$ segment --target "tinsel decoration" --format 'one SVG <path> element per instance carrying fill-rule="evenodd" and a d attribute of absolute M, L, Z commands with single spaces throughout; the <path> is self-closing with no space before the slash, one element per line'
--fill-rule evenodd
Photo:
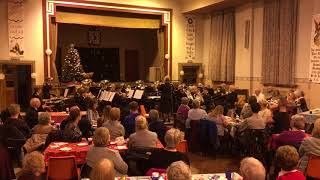
<path fill-rule="evenodd" d="M 78 49 L 75 49 L 73 44 L 72 43 L 69 47 L 67 54 L 64 60 L 64 63 L 62 69 L 62 74 L 61 81 L 64 82 L 69 82 L 73 81 L 73 82 L 77 81 L 81 81 L 84 79 L 84 75 L 85 73 L 81 64 L 81 62 L 79 54 L 77 50 Z"/>

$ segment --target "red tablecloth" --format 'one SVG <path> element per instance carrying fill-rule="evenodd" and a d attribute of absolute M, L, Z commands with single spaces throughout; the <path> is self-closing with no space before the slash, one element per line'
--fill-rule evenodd
<path fill-rule="evenodd" d="M 45 159 L 46 165 L 47 163 L 49 158 L 52 157 L 71 156 L 75 156 L 77 164 L 82 164 L 86 163 L 86 156 L 88 151 L 90 147 L 90 145 L 81 146 L 77 145 L 80 143 L 68 143 L 61 145 L 58 147 L 55 146 L 58 144 L 63 142 L 53 142 L 46 148 L 44 152 Z M 126 144 L 119 146 L 118 146 L 114 143 L 112 141 L 108 147 L 109 148 L 114 150 L 123 151 L 124 151 L 128 149 Z M 157 144 L 157 148 L 163 148 L 163 146 L 159 140 L 158 140 Z M 63 148 L 66 147 L 71 148 L 71 150 L 67 151 L 63 151 L 59 149 Z M 87 142 L 80 142 L 81 144 Z"/>
<path fill-rule="evenodd" d="M 51 118 L 54 122 L 55 120 L 55 123 L 60 123 L 69 116 L 68 115 L 66 112 L 49 112 L 51 116 Z M 81 111 L 81 115 L 84 116 L 86 115 L 86 111 Z"/>

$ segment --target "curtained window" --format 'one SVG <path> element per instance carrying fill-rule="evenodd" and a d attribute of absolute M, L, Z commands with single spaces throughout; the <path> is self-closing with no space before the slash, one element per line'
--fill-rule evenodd
<path fill-rule="evenodd" d="M 270 85 L 291 86 L 295 84 L 294 80 L 295 66 L 296 62 L 295 60 L 296 42 L 297 20 L 298 4 L 298 0 L 265 0 L 264 3 L 263 30 L 263 40 L 262 63 L 262 83 Z"/>
<path fill-rule="evenodd" d="M 211 15 L 211 29 L 210 38 L 211 36 L 209 55 L 209 61 L 208 65 L 209 79 L 220 82 L 234 82 L 235 76 L 235 16 L 233 10 L 223 12 L 215 13 Z"/>

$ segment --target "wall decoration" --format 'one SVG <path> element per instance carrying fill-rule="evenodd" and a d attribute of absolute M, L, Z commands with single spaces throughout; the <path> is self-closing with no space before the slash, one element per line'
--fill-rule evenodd
<path fill-rule="evenodd" d="M 191 62 L 195 60 L 195 34 L 196 24 L 196 20 L 194 16 L 187 16 L 185 17 L 186 25 L 186 56 L 185 58 L 187 62 Z"/>
<path fill-rule="evenodd" d="M 310 79 L 311 82 L 320 83 L 320 14 L 318 14 L 313 16 L 312 23 L 311 42 L 310 61 L 309 79 Z"/>
<path fill-rule="evenodd" d="M 9 56 L 13 58 L 18 58 L 23 57 L 24 53 L 24 0 L 8 0 L 8 23 L 9 43 Z"/>

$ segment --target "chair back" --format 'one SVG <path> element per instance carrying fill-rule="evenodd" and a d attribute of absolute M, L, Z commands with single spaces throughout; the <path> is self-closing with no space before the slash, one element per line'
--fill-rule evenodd
<path fill-rule="evenodd" d="M 144 105 L 140 105 L 140 112 L 142 116 L 146 117 L 147 113 L 146 114 L 145 106 Z"/>
<path fill-rule="evenodd" d="M 188 152 L 188 148 L 187 141 L 185 140 L 181 141 L 176 147 L 176 148 L 178 152 L 187 153 Z"/>
<path fill-rule="evenodd" d="M 200 120 L 192 120 L 190 121 L 190 125 L 191 129 L 190 127 L 186 132 L 186 137 L 188 144 L 188 149 L 192 152 L 199 152 L 200 148 L 199 147 L 198 136 L 197 138 L 198 134 L 198 124 Z"/>
<path fill-rule="evenodd" d="M 309 177 L 317 179 L 320 179 L 320 173 L 319 169 L 320 165 L 320 156 L 311 155 L 310 154 L 309 159 L 306 171 L 306 176 Z"/>
<path fill-rule="evenodd" d="M 166 173 L 166 169 L 151 168 L 147 171 L 146 176 L 150 176 L 151 177 L 154 172 L 156 172 L 160 174 L 165 174 Z"/>
<path fill-rule="evenodd" d="M 48 167 L 47 176 L 47 180 L 77 180 L 79 179 L 77 169 L 76 161 L 74 156 L 64 156 L 62 157 L 50 157 L 48 161 Z"/>
<path fill-rule="evenodd" d="M 182 131 L 185 131 L 185 126 L 186 120 L 181 112 L 178 112 L 175 114 L 174 127 Z"/>

